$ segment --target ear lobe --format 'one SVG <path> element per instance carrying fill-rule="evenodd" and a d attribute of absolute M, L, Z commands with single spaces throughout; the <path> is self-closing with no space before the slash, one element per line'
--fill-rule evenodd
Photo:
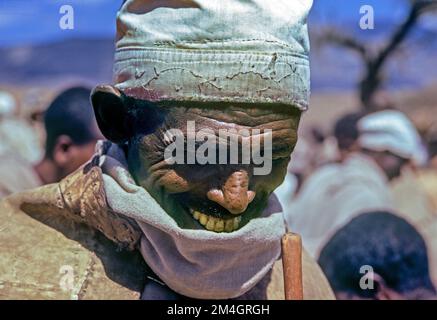
<path fill-rule="evenodd" d="M 73 146 L 73 142 L 69 136 L 65 135 L 60 135 L 56 140 L 55 145 L 52 152 L 52 158 L 56 164 L 57 167 L 61 168 L 65 168 L 68 163 L 71 162 L 71 147 Z"/>
<path fill-rule="evenodd" d="M 134 132 L 134 119 L 129 115 L 128 108 L 123 93 L 113 86 L 107 85 L 102 85 L 95 88 L 91 94 L 91 99 L 97 123 L 104 136 L 109 140 L 115 143 L 123 143 L 133 136 Z"/>
<path fill-rule="evenodd" d="M 373 272 L 373 279 L 375 283 L 376 292 L 375 297 L 376 300 L 403 300 L 403 297 L 398 293 L 394 290 L 389 287 L 386 283 L 382 276 L 381 276 L 377 273 Z"/>

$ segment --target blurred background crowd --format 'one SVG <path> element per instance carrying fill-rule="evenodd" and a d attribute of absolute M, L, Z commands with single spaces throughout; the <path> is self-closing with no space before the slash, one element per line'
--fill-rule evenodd
<path fill-rule="evenodd" d="M 291 230 L 301 235 L 306 249 L 320 264 L 339 298 L 395 298 L 424 299 L 434 297 L 437 283 L 437 98 L 437 8 L 436 1 L 360 0 L 340 1 L 316 0 L 309 21 L 311 41 L 312 95 L 309 111 L 303 115 L 297 144 L 284 183 L 276 192 L 284 208 L 285 216 Z M 73 30 L 62 30 L 59 26 L 61 0 L 32 2 L 21 0 L 3 0 L 0 4 L 0 142 L 0 197 L 28 188 L 57 181 L 74 170 L 91 157 L 95 142 L 102 137 L 96 126 L 89 100 L 90 88 L 101 83 L 111 83 L 116 13 L 122 0 L 68 1 L 75 10 L 75 25 Z M 360 8 L 364 5 L 371 5 L 374 15 L 374 28 L 362 30 Z"/>

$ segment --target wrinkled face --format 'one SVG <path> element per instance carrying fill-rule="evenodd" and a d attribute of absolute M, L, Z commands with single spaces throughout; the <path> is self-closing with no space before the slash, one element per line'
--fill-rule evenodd
<path fill-rule="evenodd" d="M 277 105 L 229 104 L 221 103 L 217 105 L 194 103 L 178 104 L 162 102 L 158 105 L 149 102 L 128 97 L 114 87 L 108 86 L 99 86 L 93 92 L 92 101 L 99 128 L 108 140 L 121 144 L 125 147 L 130 172 L 138 184 L 148 190 L 169 215 L 183 228 L 204 229 L 216 232 L 231 232 L 240 228 L 252 219 L 261 215 L 272 192 L 284 179 L 291 153 L 297 141 L 297 130 L 301 112 L 291 106 Z"/>
<path fill-rule="evenodd" d="M 219 109 L 199 107 L 173 107 L 165 108 L 164 121 L 149 134 L 137 134 L 129 142 L 128 161 L 130 170 L 139 185 L 147 189 L 173 218 L 184 228 L 203 228 L 216 232 L 232 232 L 243 226 L 251 219 L 260 215 L 267 203 L 268 198 L 275 188 L 282 183 L 292 151 L 296 143 L 299 113 L 288 107 L 275 106 L 276 108 L 237 106 L 229 106 Z M 169 137 L 168 133 L 175 129 L 179 132 L 182 143 L 177 146 L 184 146 L 183 162 L 169 161 L 165 150 L 175 143 L 176 137 Z M 242 161 L 242 149 L 249 146 L 254 150 L 260 150 L 259 157 L 249 157 Z M 239 142 L 238 161 L 231 160 L 231 139 Z M 191 139 L 201 132 L 208 132 L 209 136 L 196 141 L 189 147 Z M 232 132 L 232 138 L 224 139 L 224 132 Z M 209 162 L 195 155 L 209 156 Z M 271 158 L 265 148 L 269 147 L 271 141 Z M 188 158 L 191 153 L 194 159 L 189 163 Z M 206 142 L 209 148 L 205 151 Z M 227 153 L 223 156 L 224 149 Z"/>

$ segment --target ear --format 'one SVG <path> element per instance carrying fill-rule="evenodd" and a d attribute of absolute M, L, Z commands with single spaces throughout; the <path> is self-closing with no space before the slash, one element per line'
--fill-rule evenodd
<path fill-rule="evenodd" d="M 57 138 L 53 151 L 53 158 L 56 163 L 59 167 L 64 167 L 67 162 L 71 160 L 70 159 L 68 155 L 71 147 L 73 146 L 73 142 L 70 137 L 65 135 L 62 135 Z"/>
<path fill-rule="evenodd" d="M 375 284 L 376 291 L 375 298 L 377 300 L 404 300 L 404 299 L 401 294 L 400 294 L 394 290 L 387 286 L 387 285 L 385 281 L 379 274 L 375 273 L 373 273 L 373 277 Z"/>
<path fill-rule="evenodd" d="M 102 85 L 95 88 L 91 94 L 91 99 L 97 123 L 104 136 L 109 140 L 115 143 L 122 143 L 126 141 L 134 135 L 135 121 L 128 111 L 129 107 L 126 100 L 124 94 L 114 87 L 109 85 Z"/>

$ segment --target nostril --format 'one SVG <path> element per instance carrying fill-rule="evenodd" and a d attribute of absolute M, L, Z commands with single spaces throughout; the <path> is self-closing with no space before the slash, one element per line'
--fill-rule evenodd
<path fill-rule="evenodd" d="M 222 191 L 218 189 L 213 189 L 207 192 L 207 198 L 210 200 L 220 204 L 224 201 L 224 196 Z"/>
<path fill-rule="evenodd" d="M 255 197 L 256 193 L 254 191 L 236 192 L 238 193 L 232 192 L 228 192 L 217 189 L 212 190 L 208 191 L 207 196 L 208 199 L 217 203 L 226 209 L 233 214 L 239 214 L 245 211 L 250 203 L 252 202 Z"/>
<path fill-rule="evenodd" d="M 249 204 L 254 200 L 256 193 L 257 192 L 251 191 L 247 191 L 248 203 Z"/>

